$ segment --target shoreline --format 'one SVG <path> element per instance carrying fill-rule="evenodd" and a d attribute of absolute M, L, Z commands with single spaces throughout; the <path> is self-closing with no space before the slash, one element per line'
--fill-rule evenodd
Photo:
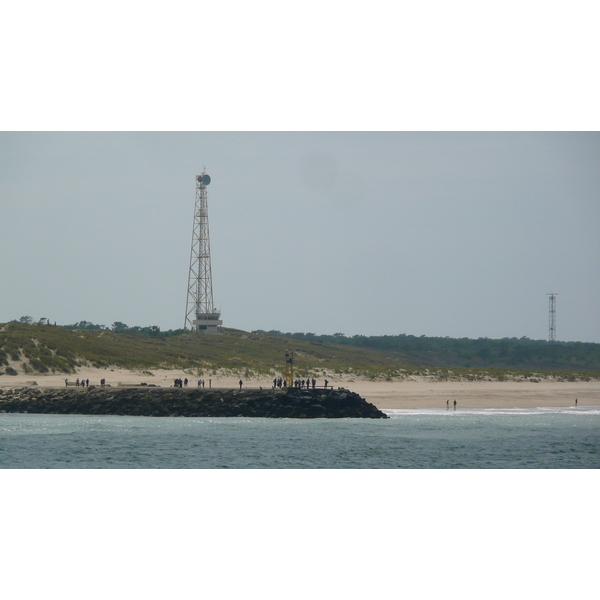
<path fill-rule="evenodd" d="M 554 380 L 524 381 L 438 381 L 421 378 L 398 381 L 369 381 L 346 375 L 340 376 L 332 375 L 329 379 L 329 387 L 342 387 L 358 394 L 379 409 L 445 409 L 447 400 L 451 411 L 455 399 L 459 408 L 479 409 L 490 408 L 498 409 L 515 408 L 556 408 L 574 407 L 576 397 L 578 407 L 600 407 L 600 380 L 570 382 Z M 144 383 L 149 386 L 172 387 L 174 378 L 190 379 L 189 389 L 197 387 L 198 378 L 179 370 L 156 369 L 149 371 L 117 369 L 103 369 L 81 368 L 76 373 L 69 375 L 61 374 L 47 375 L 35 374 L 3 375 L 0 379 L 0 388 L 31 386 L 42 388 L 65 388 L 65 378 L 72 382 L 78 379 L 90 379 L 90 385 L 98 386 L 103 377 L 111 387 L 128 387 Z M 217 374 L 210 376 L 202 376 L 205 382 L 205 390 L 209 390 L 209 378 L 212 389 L 239 389 L 239 376 L 223 376 Z M 242 378 L 244 390 L 272 389 L 272 379 L 265 377 Z M 323 378 L 316 385 L 323 386 Z"/>

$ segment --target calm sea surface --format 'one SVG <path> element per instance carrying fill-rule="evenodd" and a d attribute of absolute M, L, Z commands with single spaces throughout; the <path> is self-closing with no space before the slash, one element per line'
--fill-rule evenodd
<path fill-rule="evenodd" d="M 203 469 L 238 468 L 343 468 L 347 469 L 400 468 L 438 469 L 455 468 L 570 468 L 600 468 L 600 409 L 580 407 L 576 409 L 494 410 L 386 410 L 389 420 L 337 419 L 166 418 L 110 416 L 0 414 L 0 468 L 82 468 Z"/>

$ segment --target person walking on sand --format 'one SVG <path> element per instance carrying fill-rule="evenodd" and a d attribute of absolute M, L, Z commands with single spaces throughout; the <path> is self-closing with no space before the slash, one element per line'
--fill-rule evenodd
<path fill-rule="evenodd" d="M 575 403 L 576 408 L 578 404 L 578 399 L 576 398 Z"/>
<path fill-rule="evenodd" d="M 449 401 L 448 399 L 446 405 L 448 411 L 449 408 Z"/>
<path fill-rule="evenodd" d="M 240 391 L 242 390 L 243 382 L 241 379 L 239 381 Z"/>
<path fill-rule="evenodd" d="M 456 410 L 457 401 L 455 399 L 453 403 L 454 407 L 454 410 Z"/>

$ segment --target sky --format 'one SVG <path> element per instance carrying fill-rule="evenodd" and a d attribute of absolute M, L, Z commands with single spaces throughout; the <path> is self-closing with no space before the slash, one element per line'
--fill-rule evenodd
<path fill-rule="evenodd" d="M 593 74 L 599 43 L 589 6 L 576 0 L 568 11 L 512 0 L 500 6 L 433 2 L 395 7 L 376 1 L 364 12 L 331 1 L 279 7 L 262 1 L 249 8 L 175 2 L 169 10 L 150 10 L 134 1 L 73 10 L 69 1 L 31 11 L 28 4 L 7 7 L 8 27 L 0 42 L 5 61 L 0 118 L 0 322 L 28 315 L 66 324 L 84 320 L 108 326 L 115 322 L 173 330 L 184 324 L 196 177 L 205 167 L 212 179 L 208 192 L 214 298 L 226 327 L 321 333 L 548 339 L 548 293 L 557 293 L 556 339 L 600 342 L 599 195 L 600 149 L 599 92 Z"/>
<path fill-rule="evenodd" d="M 251 132 L 6 132 L 0 133 L 0 323 L 26 315 L 64 324 L 85 320 L 109 326 L 114 322 L 171 329 L 183 327 L 195 197 L 195 176 L 204 170 L 211 175 L 208 198 L 214 299 L 225 326 L 245 330 L 269 330 L 376 335 L 410 334 L 431 336 L 548 339 L 548 293 L 557 293 L 556 330 L 557 340 L 600 342 L 600 135 L 596 132 Z"/>

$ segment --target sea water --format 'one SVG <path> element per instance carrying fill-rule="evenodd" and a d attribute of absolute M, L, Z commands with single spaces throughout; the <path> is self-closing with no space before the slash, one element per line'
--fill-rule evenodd
<path fill-rule="evenodd" d="M 350 419 L 191 418 L 15 414 L 0 414 L 0 468 L 31 469 L 68 468 L 91 469 L 131 468 L 150 469 L 410 469 L 502 469 L 507 468 L 594 469 L 600 467 L 600 408 L 575 408 L 484 410 L 386 410 L 388 420 Z"/>

